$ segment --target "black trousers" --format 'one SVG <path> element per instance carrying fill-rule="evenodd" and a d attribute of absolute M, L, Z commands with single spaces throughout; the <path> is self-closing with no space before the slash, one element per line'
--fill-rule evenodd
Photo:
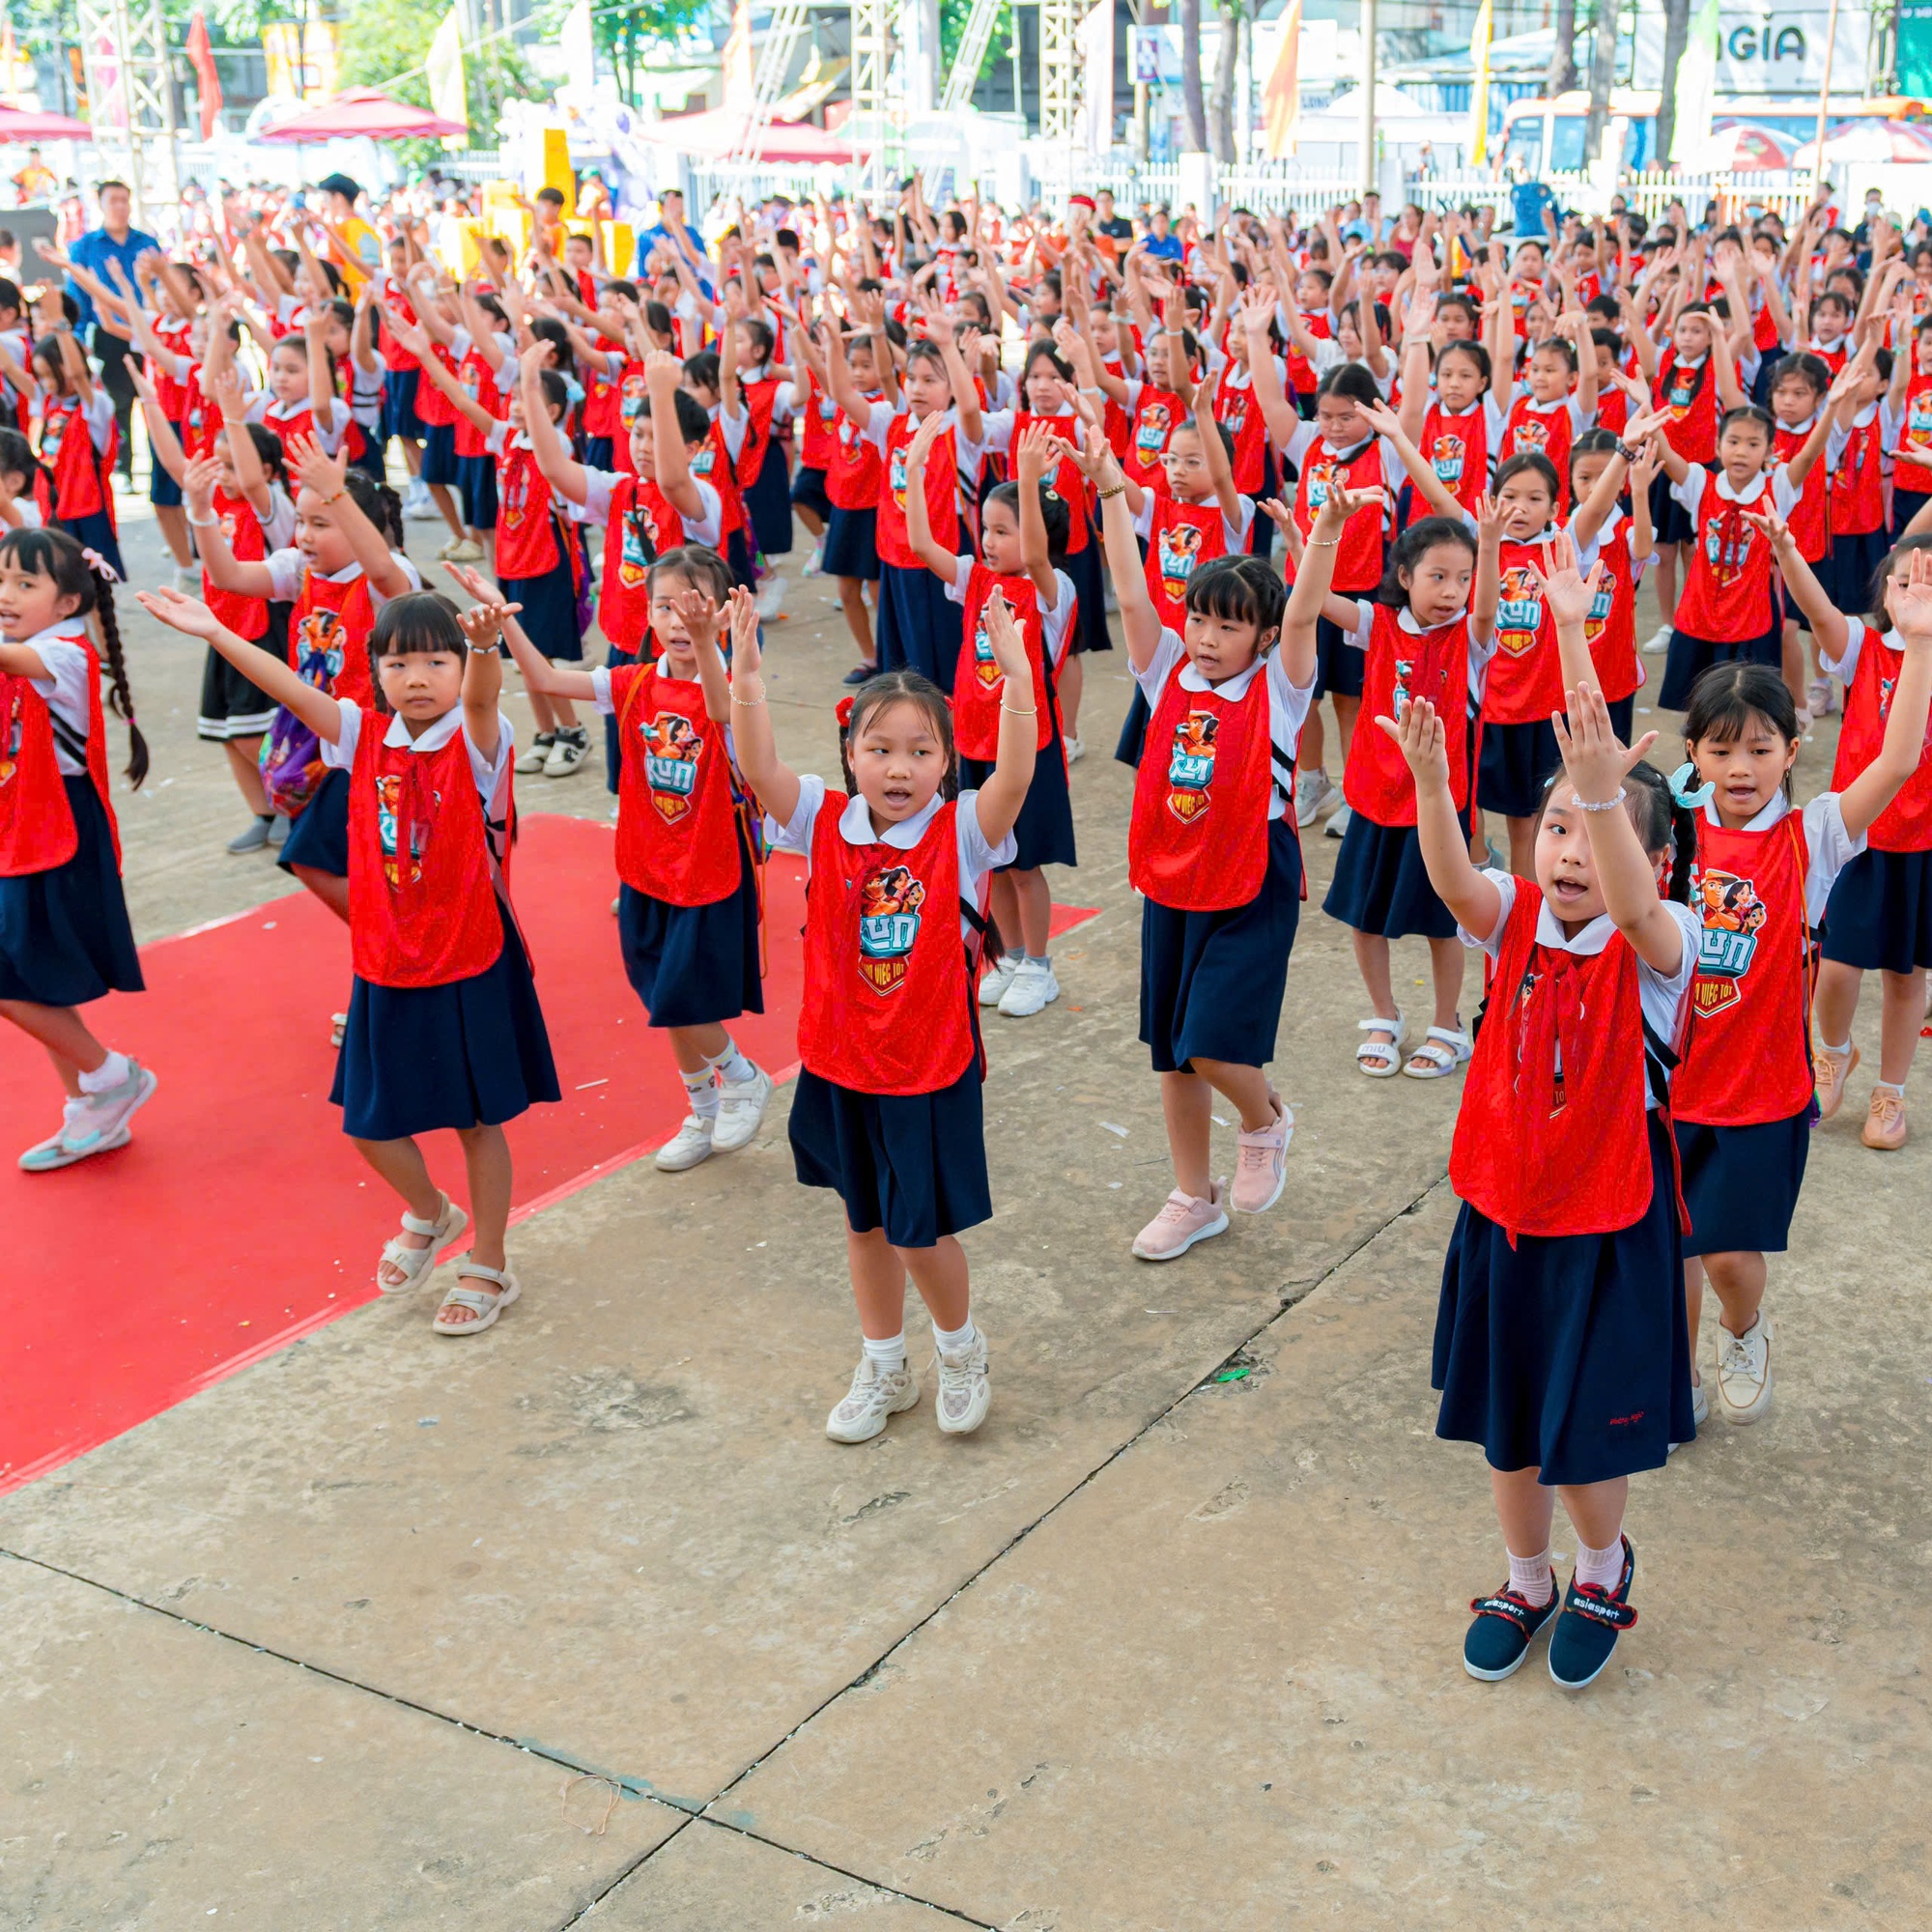
<path fill-rule="evenodd" d="M 117 466 L 128 482 L 132 481 L 132 450 L 131 424 L 136 393 L 128 365 L 130 350 L 126 339 L 98 325 L 94 331 L 93 352 L 100 364 L 100 382 L 112 400 L 120 433 Z"/>

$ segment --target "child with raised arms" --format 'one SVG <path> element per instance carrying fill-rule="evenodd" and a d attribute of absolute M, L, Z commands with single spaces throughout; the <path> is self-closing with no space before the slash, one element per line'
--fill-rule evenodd
<path fill-rule="evenodd" d="M 1445 1263 L 1431 1378 L 1441 1397 L 1436 1435 L 1483 1446 L 1510 1573 L 1495 1594 L 1473 1599 L 1463 1665 L 1484 1682 L 1514 1674 L 1538 1634 L 1552 1624 L 1548 1666 L 1558 1687 L 1577 1690 L 1595 1681 L 1636 1614 L 1630 1603 L 1635 1554 L 1623 1527 L 1631 1474 L 1663 1465 L 1671 1444 L 1694 1437 L 1679 1218 L 1668 1111 L 1668 1073 L 1697 961 L 1698 923 L 1679 898 L 1688 884 L 1691 829 L 1658 774 L 1613 737 L 1603 698 L 1590 682 L 1583 628 L 1592 587 L 1572 569 L 1548 574 L 1543 586 L 1572 682 L 1556 728 L 1564 764 L 1546 788 L 1530 877 L 1474 868 L 1452 798 L 1448 740 L 1434 705 L 1418 700 L 1375 726 L 1396 740 L 1416 781 L 1418 835 L 1431 879 L 1469 944 L 1489 955 L 1493 977 L 1453 1138 L 1449 1176 L 1462 1204 Z M 1579 1539 L 1576 1569 L 1564 1597 L 1557 1594 L 1548 1532 L 1559 1496 Z"/>
<path fill-rule="evenodd" d="M 1264 560 L 1244 553 L 1216 558 L 1191 573 L 1180 632 L 1165 626 L 1140 572 L 1126 480 L 1110 451 L 1102 451 L 1094 473 L 1129 659 L 1151 720 L 1138 769 L 1128 838 L 1130 882 L 1144 895 L 1140 1033 L 1158 1075 L 1177 1186 L 1132 1245 L 1140 1259 L 1165 1262 L 1228 1230 L 1227 1208 L 1259 1214 L 1281 1196 L 1293 1119 L 1263 1069 L 1272 1057 L 1303 884 L 1300 847 L 1293 814 L 1294 747 L 1316 676 L 1312 632 L 1278 649 L 1287 593 Z M 1211 1176 L 1211 1112 L 1216 1092 L 1239 1112 L 1237 1166 L 1230 1194 Z M 1345 523 L 1367 507 L 1336 479 L 1327 490 Z"/>
<path fill-rule="evenodd" d="M 136 725 L 109 581 L 67 532 L 16 527 L 0 534 L 0 1015 L 42 1044 L 66 1094 L 62 1123 L 55 1133 L 20 1153 L 18 1165 L 29 1173 L 52 1171 L 127 1144 L 131 1117 L 156 1092 L 156 1075 L 98 1038 L 77 1010 L 112 991 L 141 991 L 144 983 L 123 893 L 118 828 L 111 805 L 99 661 L 88 637 L 88 616 L 99 624 L 115 712 L 128 724 L 130 754 L 126 776 L 138 787 L 148 772 L 148 749 Z"/>
<path fill-rule="evenodd" d="M 1655 437 L 1641 440 L 1634 459 L 1619 435 L 1601 427 L 1584 430 L 1573 443 L 1570 458 L 1570 498 L 1576 507 L 1564 533 L 1576 547 L 1578 568 L 1586 572 L 1599 555 L 1605 564 L 1586 618 L 1586 639 L 1599 686 L 1608 706 L 1613 729 L 1624 742 L 1631 741 L 1635 693 L 1646 680 L 1636 650 L 1634 604 L 1636 586 L 1652 559 L 1655 547 L 1649 508 L 1650 487 L 1661 468 Z M 1613 497 L 1606 505 L 1598 493 L 1607 475 Z M 1627 514 L 1622 506 L 1626 484 L 1631 504 Z"/>
<path fill-rule="evenodd" d="M 499 611 L 484 605 L 463 614 L 437 593 L 411 593 L 384 604 L 364 650 L 367 698 L 328 694 L 229 630 L 206 605 L 167 589 L 139 596 L 159 621 L 213 644 L 314 730 L 330 769 L 348 774 L 349 905 L 355 978 L 346 1032 L 330 1095 L 360 1155 L 404 1202 L 403 1232 L 384 1247 L 375 1285 L 384 1294 L 416 1288 L 474 1215 L 473 1244 L 432 1321 L 437 1334 L 472 1337 L 491 1326 L 522 1292 L 503 1251 L 514 1177 L 503 1124 L 534 1104 L 561 1097 L 531 971 L 509 901 L 513 731 L 500 711 Z M 417 1136 L 451 1128 L 462 1143 L 470 1197 L 469 1215 L 433 1182 Z"/>
<path fill-rule="evenodd" d="M 1067 446 L 1041 421 L 1027 431 L 1014 450 L 1016 477 L 989 494 L 981 512 L 981 561 L 969 554 L 952 556 L 932 537 L 923 508 L 923 469 L 940 431 L 936 415 L 923 423 L 907 452 L 907 519 L 911 547 L 963 609 L 961 655 L 953 679 L 952 717 L 963 788 L 976 789 L 987 780 L 998 751 L 1003 675 L 992 650 L 985 611 L 996 589 L 1011 613 L 1028 652 L 1037 717 L 1037 765 L 1014 831 L 1015 857 L 994 872 L 990 908 L 1006 950 L 980 980 L 978 999 L 1009 1017 L 1031 1017 L 1060 996 L 1050 958 L 1051 891 L 1041 867 L 1078 863 L 1055 679 L 1077 618 L 1075 587 L 1060 565 L 1069 522 L 1066 501 L 1044 487 L 1046 471 L 1065 462 Z"/>
<path fill-rule="evenodd" d="M 764 1010 L 759 941 L 761 893 L 744 800 L 733 770 L 728 705 L 718 636 L 736 606 L 729 567 L 715 550 L 691 545 L 663 553 L 648 566 L 649 639 L 660 652 L 655 661 L 584 670 L 550 666 L 511 613 L 504 621 L 504 637 L 530 690 L 587 699 L 615 724 L 620 762 L 615 857 L 619 877 L 618 928 L 625 972 L 655 1028 L 666 1029 L 690 1107 L 678 1133 L 654 1155 L 660 1171 L 680 1172 L 749 1144 L 761 1122 L 774 1084 L 733 1042 L 724 1022 Z M 479 600 L 500 603 L 503 595 L 474 571 L 452 571 Z"/>
<path fill-rule="evenodd" d="M 865 1347 L 849 1391 L 828 1416 L 827 1434 L 840 1442 L 868 1440 L 921 1396 L 903 1338 L 904 1281 L 909 1272 L 932 1320 L 939 1363 L 938 1427 L 953 1435 L 978 1429 L 990 1404 L 987 1341 L 973 1320 L 967 1264 L 957 1234 L 990 1217 L 975 983 L 989 873 L 1014 855 L 1012 836 L 1034 771 L 1037 722 L 1028 652 L 998 590 L 987 598 L 988 641 L 1005 681 L 995 767 L 982 787 L 961 791 L 945 696 L 915 672 L 883 673 L 855 694 L 841 753 L 846 791 L 835 791 L 779 760 L 769 721 L 754 610 L 743 604 L 733 611 L 731 714 L 738 761 L 765 810 L 772 842 L 810 861 L 799 1074 L 788 1129 L 800 1181 L 838 1190 L 845 1207 L 849 1262 Z"/>

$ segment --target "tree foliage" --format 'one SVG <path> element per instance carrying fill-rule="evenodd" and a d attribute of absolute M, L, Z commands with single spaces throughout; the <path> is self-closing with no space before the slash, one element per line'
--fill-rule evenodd
<path fill-rule="evenodd" d="M 711 14 L 710 0 L 639 0 L 641 4 L 592 10 L 592 30 L 595 45 L 611 66 L 622 98 L 633 107 L 639 105 L 639 76 L 652 46 L 674 42 L 679 30 Z M 564 9 L 558 8 L 555 17 L 559 25 Z"/>
<path fill-rule="evenodd" d="M 429 79 L 423 69 L 437 32 L 449 12 L 450 0 L 368 0 L 351 12 L 342 27 L 342 86 L 379 86 L 398 99 L 431 107 Z M 504 100 L 512 96 L 529 98 L 546 92 L 531 71 L 524 53 L 507 34 L 479 46 L 465 46 L 466 97 L 471 142 L 478 147 L 495 146 L 497 119 Z M 440 151 L 437 143 L 399 143 L 409 160 L 425 161 Z"/>

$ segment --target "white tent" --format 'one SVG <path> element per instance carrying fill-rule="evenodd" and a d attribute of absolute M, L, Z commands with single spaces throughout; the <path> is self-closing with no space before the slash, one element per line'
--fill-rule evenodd
<path fill-rule="evenodd" d="M 1392 84 L 1378 83 L 1375 92 L 1377 133 L 1381 156 L 1413 161 L 1426 144 L 1439 165 L 1457 161 L 1469 134 L 1467 114 L 1444 114 L 1426 108 Z M 1328 165 L 1346 173 L 1358 165 L 1363 101 L 1361 89 L 1353 88 L 1321 109 L 1303 112 L 1297 131 L 1296 156 L 1308 166 Z"/>

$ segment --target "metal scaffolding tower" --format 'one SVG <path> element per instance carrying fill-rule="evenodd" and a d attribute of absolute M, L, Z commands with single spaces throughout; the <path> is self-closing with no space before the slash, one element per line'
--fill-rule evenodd
<path fill-rule="evenodd" d="M 1078 27 L 1081 9 L 1080 0 L 1038 0 L 1040 138 L 1051 185 L 1064 188 L 1070 185 L 1073 178 L 1073 145 L 1077 132 L 1080 91 Z"/>
<path fill-rule="evenodd" d="M 1000 10 L 1001 0 L 974 0 L 952 67 L 947 77 L 940 104 L 943 112 L 953 112 L 969 106 Z"/>
<path fill-rule="evenodd" d="M 755 161 L 778 101 L 782 98 L 797 46 L 809 24 L 811 0 L 781 0 L 774 7 L 755 71 L 753 104 L 746 126 L 729 158 L 735 161 Z"/>
<path fill-rule="evenodd" d="M 169 82 L 166 30 L 159 0 L 78 0 L 78 17 L 91 122 L 105 172 L 120 172 L 130 187 L 135 224 L 150 227 L 179 221 L 180 186 L 172 89 Z"/>
<path fill-rule="evenodd" d="M 887 83 L 892 52 L 892 23 L 897 12 L 896 0 L 850 0 L 850 128 L 853 141 L 864 152 L 865 186 L 868 196 L 883 196 L 888 183 L 888 145 L 891 134 Z"/>

